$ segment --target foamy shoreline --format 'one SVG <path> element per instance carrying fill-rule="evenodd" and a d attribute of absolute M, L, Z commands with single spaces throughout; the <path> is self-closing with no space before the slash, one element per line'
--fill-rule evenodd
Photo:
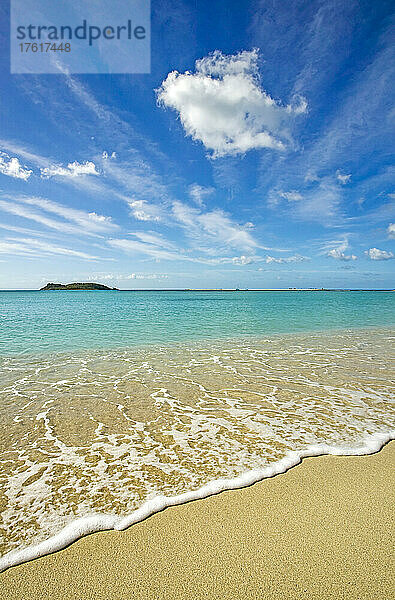
<path fill-rule="evenodd" d="M 357 456 L 375 454 L 386 444 L 395 438 L 395 429 L 387 433 L 381 433 L 367 436 L 361 445 L 354 447 L 349 446 L 343 447 L 330 446 L 326 444 L 312 445 L 301 451 L 290 451 L 283 458 L 272 465 L 248 471 L 237 477 L 230 479 L 218 479 L 211 482 L 194 491 L 190 491 L 173 497 L 159 496 L 147 501 L 138 509 L 127 516 L 123 517 L 112 515 L 97 515 L 89 516 L 75 520 L 57 534 L 37 545 L 31 546 L 18 551 L 13 551 L 0 558 L 0 572 L 4 571 L 9 568 L 61 550 L 81 538 L 90 534 L 102 531 L 115 530 L 122 531 L 169 507 L 185 504 L 195 500 L 207 498 L 225 491 L 241 489 L 263 480 L 285 472 L 297 465 L 305 458 L 315 457 L 324 455 L 341 456 Z"/>
<path fill-rule="evenodd" d="M 391 599 L 393 581 L 391 572 L 395 443 L 390 443 L 380 452 L 365 456 L 322 456 L 307 460 L 281 477 L 274 477 L 256 485 L 164 511 L 124 532 L 108 532 L 83 538 L 65 550 L 13 568 L 1 575 L 0 598 L 10 600 L 93 600 L 153 600 L 207 600 L 255 600 L 260 597 L 269 600 L 350 600 Z"/>

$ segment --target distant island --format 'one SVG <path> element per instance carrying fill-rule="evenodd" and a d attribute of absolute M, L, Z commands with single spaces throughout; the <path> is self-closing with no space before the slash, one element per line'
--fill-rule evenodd
<path fill-rule="evenodd" d="M 44 287 L 40 288 L 40 291 L 57 290 L 117 290 L 117 288 L 112 288 L 101 284 L 93 283 L 87 282 L 89 283 L 73 283 L 67 284 L 51 283 L 47 283 Z"/>

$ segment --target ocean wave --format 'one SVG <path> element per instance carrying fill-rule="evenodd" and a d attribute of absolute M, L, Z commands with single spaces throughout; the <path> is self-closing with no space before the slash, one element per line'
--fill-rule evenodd
<path fill-rule="evenodd" d="M 304 458 L 325 455 L 350 456 L 374 454 L 395 437 L 395 430 L 388 433 L 377 434 L 366 437 L 361 445 L 354 447 L 332 447 L 326 444 L 308 446 L 304 451 L 290 451 L 281 459 L 269 467 L 259 468 L 248 471 L 233 479 L 218 479 L 210 482 L 198 489 L 174 496 L 167 497 L 162 495 L 145 502 L 141 507 L 123 518 L 112 515 L 92 515 L 75 520 L 58 533 L 37 545 L 9 553 L 0 558 L 0 572 L 17 565 L 63 549 L 82 537 L 94 533 L 109 530 L 124 530 L 167 508 L 206 498 L 227 491 L 244 488 L 270 477 L 284 473 L 301 462 Z"/>
<path fill-rule="evenodd" d="M 394 374 L 390 367 L 393 354 L 393 332 L 383 330 L 346 331 L 209 342 L 147 348 L 55 354 L 50 356 L 21 356 L 0 359 L 3 374 L 0 392 L 0 490 L 3 505 L 0 547 L 6 561 L 64 539 L 79 537 L 79 526 L 85 532 L 122 527 L 145 513 L 191 499 L 235 487 L 267 477 L 304 456 L 319 453 L 360 453 L 369 440 L 378 440 L 394 431 Z"/>

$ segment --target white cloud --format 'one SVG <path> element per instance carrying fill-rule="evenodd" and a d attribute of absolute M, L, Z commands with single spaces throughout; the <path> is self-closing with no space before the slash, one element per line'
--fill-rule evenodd
<path fill-rule="evenodd" d="M 134 218 L 140 221 L 150 221 L 157 222 L 162 220 L 162 211 L 160 207 L 156 205 L 147 202 L 143 200 L 127 200 L 128 204 L 131 210 L 131 214 L 132 214 Z"/>
<path fill-rule="evenodd" d="M 231 264 L 239 266 L 245 266 L 253 263 L 257 260 L 261 260 L 260 257 L 252 256 L 240 255 L 242 256 L 228 257 L 222 257 L 207 259 L 201 259 L 201 262 L 205 264 L 217 265 L 224 264 Z"/>
<path fill-rule="evenodd" d="M 6 240 L 0 240 L 0 254 L 4 254 L 14 256 L 18 255 L 19 256 L 40 256 L 36 249 L 29 248 L 29 247 L 22 243 Z"/>
<path fill-rule="evenodd" d="M 236 265 L 246 265 L 250 264 L 254 262 L 254 258 L 249 256 L 241 255 L 241 256 L 232 258 L 232 263 Z"/>
<path fill-rule="evenodd" d="M 318 182 L 320 179 L 316 173 L 310 170 L 305 174 L 304 181 L 307 182 Z"/>
<path fill-rule="evenodd" d="M 142 254 L 147 255 L 156 260 L 183 260 L 194 261 L 194 259 L 181 254 L 176 251 L 171 251 L 162 248 L 157 245 L 146 243 L 140 241 L 127 239 L 110 239 L 108 242 L 112 247 L 120 249 L 131 254 Z"/>
<path fill-rule="evenodd" d="M 111 159 L 116 159 L 117 157 L 117 155 L 115 151 L 109 154 L 107 151 L 103 151 L 102 153 L 102 157 L 104 160 Z"/>
<path fill-rule="evenodd" d="M 37 257 L 49 255 L 60 255 L 91 260 L 97 260 L 98 257 L 79 251 L 47 243 L 36 239 L 22 238 L 9 238 L 0 242 L 0 253 L 12 255 L 16 255 Z"/>
<path fill-rule="evenodd" d="M 130 234 L 136 237 L 143 242 L 146 243 L 169 249 L 175 249 L 175 245 L 165 239 L 164 239 L 162 235 L 151 232 L 134 232 Z"/>
<path fill-rule="evenodd" d="M 97 282 L 104 281 L 113 281 L 142 280 L 159 280 L 168 279 L 168 274 L 158 273 L 132 273 L 128 274 L 122 273 L 99 273 L 83 275 L 82 278 L 85 281 L 93 281 Z M 45 282 L 47 279 L 45 277 Z"/>
<path fill-rule="evenodd" d="M 395 256 L 393 252 L 389 252 L 375 248 L 370 248 L 369 250 L 365 251 L 365 253 L 368 257 L 369 259 L 377 261 L 393 259 Z"/>
<path fill-rule="evenodd" d="M 225 246 L 243 249 L 250 249 L 258 246 L 257 243 L 246 229 L 233 222 L 232 219 L 221 210 L 215 210 L 207 212 L 203 212 L 198 209 L 187 206 L 187 205 L 177 201 L 173 203 L 173 215 L 176 220 L 185 230 L 188 235 L 198 240 L 200 244 L 206 241 L 214 241 Z"/>
<path fill-rule="evenodd" d="M 18 204 L 15 202 L 7 202 L 0 199 L 0 210 L 7 212 L 20 217 L 34 221 L 40 224 L 63 233 L 81 233 L 81 229 L 66 223 L 61 222 L 48 217 L 25 206 Z"/>
<path fill-rule="evenodd" d="M 9 152 L 14 153 L 37 166 L 42 167 L 47 166 L 50 161 L 48 158 L 37 154 L 30 151 L 16 143 L 5 139 L 0 139 L 0 146 L 5 149 Z"/>
<path fill-rule="evenodd" d="M 110 231 L 116 229 L 117 225 L 113 223 L 111 217 L 100 215 L 95 212 L 86 212 L 79 209 L 74 209 L 44 198 L 21 196 L 16 198 L 17 201 L 25 204 L 32 205 L 46 212 L 50 212 L 62 217 L 67 220 L 74 222 L 90 232 L 101 232 Z"/>
<path fill-rule="evenodd" d="M 99 174 L 94 163 L 90 161 L 86 161 L 82 163 L 75 162 L 69 163 L 66 167 L 58 166 L 54 166 L 46 167 L 41 169 L 41 176 L 44 178 L 48 178 L 56 176 L 63 177 L 77 177 L 83 175 L 99 175 Z"/>
<path fill-rule="evenodd" d="M 338 260 L 344 261 L 357 260 L 357 256 L 353 255 L 354 254 L 348 255 L 347 255 L 342 251 L 339 249 L 333 249 L 329 251 L 328 250 L 327 256 L 335 259 Z"/>
<path fill-rule="evenodd" d="M 301 98 L 297 106 L 283 106 L 271 98 L 260 86 L 258 67 L 258 50 L 244 51 L 234 55 L 224 55 L 218 50 L 209 56 L 195 62 L 195 73 L 188 72 L 182 73 L 174 71 L 169 74 L 157 91 L 158 102 L 177 111 L 186 134 L 194 139 L 202 142 L 206 149 L 212 151 L 212 157 L 243 153 L 256 148 L 284 149 L 288 135 L 285 126 L 292 116 L 306 111 L 306 102 Z"/>
<path fill-rule="evenodd" d="M 12 203 L 0 199 L 0 209 L 7 212 L 23 218 L 32 220 L 52 229 L 66 233 L 75 233 L 89 235 L 95 235 L 114 230 L 118 227 L 112 222 L 110 217 L 99 215 L 94 212 L 88 213 L 84 211 L 67 207 L 44 198 L 21 196 L 12 199 Z M 44 213 L 52 213 L 64 218 L 66 222 L 56 220 Z M 29 208 L 32 206 L 40 211 Z"/>
<path fill-rule="evenodd" d="M 5 153 L 0 152 L 0 173 L 14 178 L 21 179 L 26 181 L 32 173 L 32 171 L 25 168 L 20 164 L 19 160 L 15 157 L 11 157 Z"/>
<path fill-rule="evenodd" d="M 303 256 L 299 255 L 296 255 L 288 257 L 284 257 L 280 258 L 267 255 L 263 260 L 268 264 L 273 263 L 281 264 L 294 263 L 302 262 L 306 260 L 307 260 L 307 258 Z"/>
<path fill-rule="evenodd" d="M 303 197 L 299 192 L 295 191 L 291 191 L 289 192 L 280 192 L 279 195 L 290 202 L 298 201 L 303 199 Z"/>
<path fill-rule="evenodd" d="M 87 216 L 92 221 L 96 223 L 103 224 L 110 224 L 111 222 L 111 226 L 113 227 L 115 226 L 112 222 L 112 218 L 107 216 L 102 215 L 98 215 L 98 214 L 94 212 L 90 212 Z M 77 212 L 81 212 L 83 211 L 79 211 Z"/>
<path fill-rule="evenodd" d="M 167 183 L 140 154 L 133 149 L 129 151 L 127 160 L 122 163 L 112 160 L 102 160 L 100 164 L 103 174 L 108 178 L 115 180 L 131 197 L 151 203 L 153 201 L 162 202 L 168 199 L 169 193 Z M 120 195 L 121 199 L 128 201 L 130 199 Z"/>
<path fill-rule="evenodd" d="M 334 217 L 339 216 L 339 207 L 341 199 L 341 188 L 328 178 L 323 178 L 319 180 L 312 180 L 310 188 L 302 193 L 295 190 L 285 192 L 276 188 L 271 189 L 268 194 L 268 198 L 267 203 L 270 208 L 275 209 L 280 206 L 290 213 L 292 217 L 298 220 L 321 222 L 327 226 L 333 222 Z"/>
<path fill-rule="evenodd" d="M 214 192 L 214 188 L 210 187 L 205 187 L 198 184 L 192 184 L 189 188 L 189 194 L 192 200 L 200 207 L 204 207 L 204 199 L 209 196 Z"/>
<path fill-rule="evenodd" d="M 155 274 L 143 273 L 132 273 L 132 274 L 125 276 L 124 279 L 141 280 L 159 280 L 168 279 L 168 275 L 166 274 L 159 274 L 153 273 Z"/>
<path fill-rule="evenodd" d="M 387 229 L 388 234 L 390 238 L 395 238 L 395 223 L 390 223 Z"/>
<path fill-rule="evenodd" d="M 337 185 L 331 185 L 327 180 L 321 180 L 317 187 L 304 194 L 303 201 L 293 203 L 292 207 L 295 218 L 310 221 L 317 221 L 329 225 L 333 220 L 333 218 L 339 216 L 339 208 L 341 196 Z"/>
<path fill-rule="evenodd" d="M 357 256 L 353 254 L 346 254 L 346 251 L 349 247 L 348 237 L 343 238 L 345 239 L 339 240 L 329 241 L 323 246 L 323 250 L 327 256 L 336 260 L 345 261 L 347 262 L 357 260 Z M 330 248 L 334 245 L 335 247 Z"/>
<path fill-rule="evenodd" d="M 158 236 L 142 233 L 134 234 L 139 237 L 141 241 L 126 239 L 112 239 L 108 241 L 111 246 L 131 254 L 144 254 L 156 260 L 170 260 L 172 261 L 179 260 L 208 265 L 230 264 L 244 266 L 252 263 L 256 260 L 263 260 L 259 257 L 249 256 L 244 255 L 233 257 L 219 257 L 211 258 L 193 257 L 186 254 L 180 249 Z"/>
<path fill-rule="evenodd" d="M 252 255 L 248 256 L 246 255 L 242 255 L 231 258 L 225 257 L 209 259 L 205 262 L 215 264 L 230 264 L 242 266 L 249 265 L 249 264 L 263 262 L 267 264 L 282 264 L 297 263 L 309 260 L 307 257 L 299 255 L 295 255 L 287 257 L 283 257 L 279 258 L 268 255 L 264 256 Z"/>
<path fill-rule="evenodd" d="M 36 154 L 13 142 L 6 140 L 0 139 L 0 146 L 39 167 L 42 178 L 48 178 L 57 175 L 63 175 L 63 182 L 86 190 L 91 193 L 100 193 L 102 194 L 111 192 L 112 191 L 100 182 L 94 182 L 92 178 L 86 177 L 79 177 L 76 175 L 83 175 L 83 170 L 87 170 L 90 172 L 84 174 L 99 174 L 98 172 L 94 173 L 90 165 L 95 164 L 90 162 L 80 164 L 75 162 L 69 164 L 69 168 L 63 167 L 55 164 L 51 158 L 46 157 Z M 79 173 L 79 166 L 81 170 Z M 75 174 L 73 177 L 73 171 Z"/>
<path fill-rule="evenodd" d="M 341 174 L 338 170 L 336 173 L 336 177 L 339 182 L 343 185 L 345 185 L 349 182 L 351 178 L 351 174 Z"/>
<path fill-rule="evenodd" d="M 21 233 L 25 235 L 40 235 L 42 234 L 38 231 L 31 229 L 28 228 L 15 226 L 10 224 L 0 223 L 0 229 L 4 229 L 8 231 L 16 232 L 17 233 Z"/>

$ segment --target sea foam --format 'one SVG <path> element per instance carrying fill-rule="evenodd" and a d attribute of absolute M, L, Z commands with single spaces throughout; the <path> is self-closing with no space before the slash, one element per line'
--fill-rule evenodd
<path fill-rule="evenodd" d="M 17 551 L 13 551 L 0 558 L 0 572 L 9 568 L 46 555 L 59 551 L 82 537 L 97 532 L 109 530 L 124 530 L 169 507 L 183 504 L 196 500 L 210 497 L 225 491 L 244 488 L 263 480 L 285 472 L 300 463 L 304 458 L 325 455 L 350 456 L 375 454 L 388 442 L 395 438 L 395 429 L 385 433 L 377 433 L 373 435 L 366 436 L 358 446 L 332 446 L 328 444 L 319 444 L 311 445 L 302 450 L 290 451 L 281 459 L 269 466 L 253 469 L 233 478 L 216 479 L 195 490 L 172 496 L 159 495 L 147 501 L 139 508 L 128 515 L 123 517 L 111 515 L 92 515 L 77 519 L 69 524 L 57 534 L 42 542 Z"/>

